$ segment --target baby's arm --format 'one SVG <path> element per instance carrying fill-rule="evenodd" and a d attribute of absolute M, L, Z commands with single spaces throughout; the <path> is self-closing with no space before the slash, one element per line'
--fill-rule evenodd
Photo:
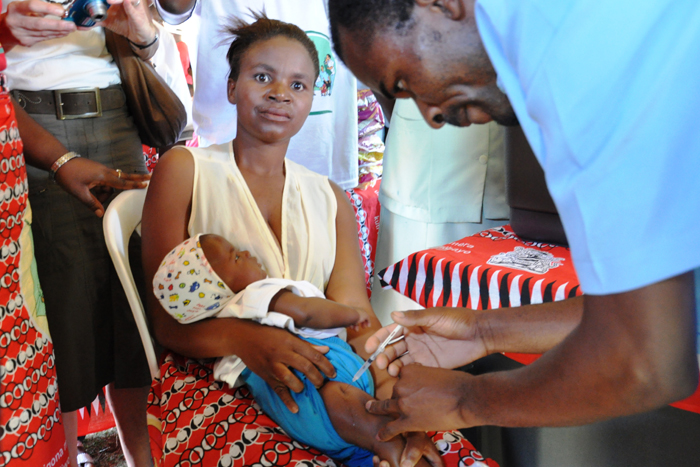
<path fill-rule="evenodd" d="M 292 318 L 296 327 L 305 327 L 317 329 L 327 329 L 339 327 L 358 326 L 364 326 L 369 324 L 369 319 L 365 312 L 330 300 L 318 297 L 303 297 L 296 295 L 287 289 L 283 289 L 276 294 L 270 302 L 269 310 L 284 314 Z"/>

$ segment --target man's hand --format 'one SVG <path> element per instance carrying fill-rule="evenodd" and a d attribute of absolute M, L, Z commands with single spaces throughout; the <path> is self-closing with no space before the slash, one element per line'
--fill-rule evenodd
<path fill-rule="evenodd" d="M 111 169 L 97 162 L 82 158 L 74 158 L 69 161 L 58 170 L 55 177 L 57 184 L 66 191 L 77 198 L 92 210 L 100 218 L 104 213 L 103 204 L 112 193 L 112 189 L 125 190 L 141 188 L 145 188 L 151 174 L 129 174 Z"/>
<path fill-rule="evenodd" d="M 25 0 L 10 3 L 7 7 L 7 11 L 0 16 L 0 41 L 6 53 L 17 45 L 29 47 L 41 41 L 63 37 L 77 29 L 73 22 L 59 19 L 64 15 L 65 11 L 63 7 L 57 4 L 48 3 L 41 0 Z M 46 16 L 54 16 L 59 18 L 51 18 Z"/>
<path fill-rule="evenodd" d="M 97 23 L 97 26 L 102 26 L 107 28 L 120 35 L 124 36 L 134 44 L 143 45 L 150 44 L 155 38 L 157 30 L 152 21 L 150 13 L 148 10 L 148 0 L 107 0 L 111 6 L 107 12 L 107 17 L 104 21 Z"/>
<path fill-rule="evenodd" d="M 393 312 L 391 316 L 395 323 L 403 325 L 404 339 L 389 347 L 376 359 L 378 369 L 388 368 L 389 375 L 396 376 L 404 365 L 416 363 L 427 366 L 451 369 L 471 362 L 488 354 L 487 347 L 477 324 L 476 316 L 473 311 L 461 308 L 431 308 L 431 309 L 407 311 L 403 313 Z M 396 325 L 390 325 L 380 330 L 367 340 L 365 348 L 370 353 L 375 351 Z"/>
<path fill-rule="evenodd" d="M 462 372 L 435 368 L 430 368 L 415 364 L 403 367 L 394 388 L 391 399 L 369 401 L 366 406 L 368 413 L 392 416 L 394 420 L 386 424 L 377 434 L 378 440 L 387 441 L 402 433 L 460 429 L 477 425 L 476 420 L 464 420 L 462 408 L 459 402 L 468 396 L 465 382 L 474 377 Z M 410 459 L 414 460 L 417 453 L 404 451 L 404 456 L 411 454 Z"/>

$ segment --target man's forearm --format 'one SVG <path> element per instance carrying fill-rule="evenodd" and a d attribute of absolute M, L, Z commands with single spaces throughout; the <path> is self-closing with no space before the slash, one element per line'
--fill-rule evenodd
<path fill-rule="evenodd" d="M 631 292 L 606 296 L 585 296 L 585 311 L 580 325 L 561 343 L 531 365 L 514 371 L 496 373 L 464 379 L 460 411 L 466 426 L 481 424 L 508 426 L 557 426 L 583 424 L 599 420 L 641 412 L 656 408 L 690 395 L 698 384 L 698 369 L 695 354 L 695 325 L 692 274 L 686 274 Z"/>
<path fill-rule="evenodd" d="M 485 311 L 479 313 L 476 320 L 479 333 L 486 346 L 488 354 L 500 352 L 543 353 L 554 347 L 562 341 L 579 325 L 583 311 L 583 297 L 576 297 L 566 300 L 534 305 Z"/>

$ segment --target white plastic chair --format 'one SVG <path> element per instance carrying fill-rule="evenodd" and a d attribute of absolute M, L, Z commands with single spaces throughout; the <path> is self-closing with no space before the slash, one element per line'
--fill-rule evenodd
<path fill-rule="evenodd" d="M 152 338 L 149 331 L 145 310 L 138 293 L 130 267 L 128 248 L 130 237 L 135 230 L 140 234 L 140 227 L 142 212 L 147 189 L 123 191 L 111 201 L 103 217 L 103 227 L 106 244 L 129 303 L 143 344 L 152 378 L 157 379 L 161 376 Z"/>

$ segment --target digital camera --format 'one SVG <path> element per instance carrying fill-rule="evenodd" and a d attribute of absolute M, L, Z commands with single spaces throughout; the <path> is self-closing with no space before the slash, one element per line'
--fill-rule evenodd
<path fill-rule="evenodd" d="M 96 22 L 104 20 L 107 15 L 107 10 L 110 6 L 106 0 L 75 0 L 64 19 L 69 21 L 73 21 L 77 26 L 88 27 L 94 26 Z"/>

